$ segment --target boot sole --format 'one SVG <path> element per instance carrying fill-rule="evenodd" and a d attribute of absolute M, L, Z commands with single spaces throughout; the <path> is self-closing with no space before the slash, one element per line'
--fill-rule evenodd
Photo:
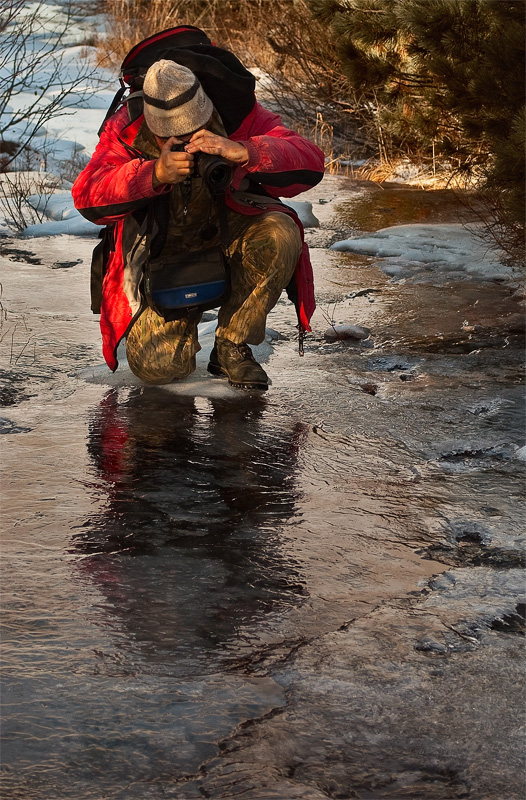
<path fill-rule="evenodd" d="M 264 383 L 248 382 L 243 383 L 232 381 L 224 369 L 218 365 L 209 363 L 207 369 L 209 373 L 217 377 L 226 377 L 230 385 L 235 388 L 249 390 L 268 391 L 268 384 Z"/>
<path fill-rule="evenodd" d="M 208 372 L 215 376 L 224 377 L 228 377 L 226 372 L 218 365 L 216 365 L 211 362 L 208 363 L 207 370 Z"/>

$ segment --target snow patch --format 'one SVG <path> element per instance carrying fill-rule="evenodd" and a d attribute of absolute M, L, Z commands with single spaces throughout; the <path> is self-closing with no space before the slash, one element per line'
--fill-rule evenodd
<path fill-rule="evenodd" d="M 304 227 L 319 227 L 320 223 L 316 216 L 313 214 L 312 207 L 312 203 L 307 201 L 298 201 L 287 199 L 282 200 L 283 203 L 291 208 L 295 211 Z"/>
<path fill-rule="evenodd" d="M 514 277 L 514 271 L 499 261 L 501 253 L 491 248 L 477 236 L 478 228 L 473 226 L 469 229 L 460 224 L 412 224 L 384 228 L 373 234 L 343 240 L 332 244 L 331 249 L 338 251 L 346 251 L 375 256 L 387 260 L 379 265 L 385 272 L 393 277 L 413 277 L 415 273 L 421 273 L 422 264 L 426 266 L 426 272 L 446 273 L 457 272 L 489 280 L 510 279 Z"/>
<path fill-rule="evenodd" d="M 27 226 L 22 232 L 22 236 L 39 238 L 40 237 L 56 236 L 65 234 L 83 237 L 98 236 L 101 226 L 97 226 L 85 219 L 77 212 L 76 216 L 72 214 L 71 218 L 64 218 L 60 220 L 52 220 Z"/>
<path fill-rule="evenodd" d="M 48 217 L 48 220 L 27 226 L 22 232 L 23 237 L 35 237 L 54 236 L 65 234 L 80 236 L 98 236 L 101 227 L 85 219 L 74 206 L 73 200 L 70 192 L 62 190 L 51 194 L 43 194 L 30 196 L 27 201 L 37 212 Z"/>
<path fill-rule="evenodd" d="M 0 194 L 10 197 L 16 196 L 22 187 L 24 194 L 34 194 L 45 192 L 50 193 L 60 188 L 62 184 L 61 180 L 56 175 L 44 171 L 28 170 L 22 171 L 4 173 L 0 173 Z"/>

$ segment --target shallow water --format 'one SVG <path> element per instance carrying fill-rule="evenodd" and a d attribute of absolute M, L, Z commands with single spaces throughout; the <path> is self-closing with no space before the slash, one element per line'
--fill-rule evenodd
<path fill-rule="evenodd" d="M 165 389 L 134 385 L 124 364 L 115 377 L 100 368 L 97 322 L 86 309 L 87 263 L 93 241 L 63 238 L 24 242 L 23 249 L 39 257 L 2 258 L 4 315 L 0 345 L 6 381 L 2 383 L 3 643 L 3 793 L 14 800 L 195 797 L 308 798 L 520 798 L 518 648 L 522 601 L 523 461 L 522 327 L 519 300 L 505 285 L 471 282 L 441 286 L 393 283 L 367 258 L 313 249 L 320 303 L 303 360 L 296 355 L 294 320 L 289 304 L 280 300 L 268 323 L 281 334 L 267 365 L 274 384 L 266 396 L 242 394 L 207 376 L 205 347 L 194 380 Z M 363 342 L 324 342 L 325 316 L 368 326 L 372 336 Z M 50 268 L 73 255 L 83 262 L 68 269 Z M 360 219 L 363 195 L 350 198 Z"/>
<path fill-rule="evenodd" d="M 484 214 L 484 210 L 479 201 L 469 194 L 449 189 L 431 191 L 398 184 L 385 184 L 381 185 L 367 182 L 359 184 L 361 195 L 358 203 L 355 198 L 339 203 L 336 222 L 354 231 L 361 232 L 372 232 L 394 225 L 410 224 L 471 222 L 479 220 Z"/>

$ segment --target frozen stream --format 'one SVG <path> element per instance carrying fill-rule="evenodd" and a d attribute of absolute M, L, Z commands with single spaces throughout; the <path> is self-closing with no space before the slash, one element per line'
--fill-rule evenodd
<path fill-rule="evenodd" d="M 140 386 L 124 366 L 113 376 L 101 365 L 98 319 L 89 312 L 88 273 L 93 240 L 67 236 L 0 241 L 2 325 L 0 330 L 3 572 L 3 797 L 13 800 L 150 800 L 203 798 L 412 800 L 518 800 L 523 797 L 521 655 L 524 607 L 523 556 L 524 499 L 523 310 L 512 287 L 494 280 L 425 278 L 417 282 L 380 269 L 377 258 L 326 249 L 337 238 L 399 222 L 425 222 L 425 202 L 415 194 L 412 211 L 391 192 L 376 204 L 363 189 L 329 178 L 320 207 L 315 206 L 320 188 L 309 193 L 323 227 L 309 231 L 318 289 L 318 308 L 303 360 L 297 357 L 293 308 L 283 299 L 268 320 L 282 338 L 260 349 L 274 384 L 265 396 L 246 396 L 205 372 L 212 334 L 205 325 L 197 375 L 183 385 L 164 388 Z M 367 340 L 325 342 L 326 317 L 371 329 Z M 444 197 L 429 212 L 434 220 L 454 221 L 450 198 Z"/>

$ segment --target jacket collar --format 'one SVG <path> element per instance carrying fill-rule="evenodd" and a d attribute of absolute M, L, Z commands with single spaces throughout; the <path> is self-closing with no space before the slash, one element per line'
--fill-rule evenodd
<path fill-rule="evenodd" d="M 138 130 L 132 143 L 133 148 L 139 151 L 148 157 L 156 159 L 160 156 L 160 150 L 156 140 L 156 139 L 147 126 L 143 116 L 143 121 Z"/>
<path fill-rule="evenodd" d="M 140 115 L 139 117 L 127 123 L 119 132 L 119 139 L 128 149 L 137 150 L 134 144 L 136 138 L 144 121 L 144 115 Z"/>

